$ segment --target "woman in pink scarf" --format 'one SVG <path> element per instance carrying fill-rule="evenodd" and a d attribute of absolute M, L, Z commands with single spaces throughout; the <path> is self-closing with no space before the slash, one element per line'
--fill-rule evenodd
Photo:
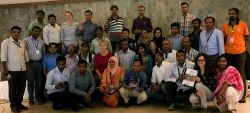
<path fill-rule="evenodd" d="M 103 101 L 108 105 L 113 106 L 111 107 L 115 108 L 119 100 L 120 95 L 119 90 L 121 87 L 122 82 L 125 71 L 120 67 L 118 65 L 118 61 L 116 57 L 111 57 L 109 60 L 108 64 L 108 68 L 104 70 L 101 81 L 100 90 L 103 94 L 103 98 L 102 101 Z"/>
<path fill-rule="evenodd" d="M 222 54 L 224 55 L 219 56 L 217 60 L 218 69 L 216 69 L 217 81 L 218 86 L 213 94 L 214 98 L 213 101 L 216 107 L 217 106 L 219 108 L 220 112 L 222 112 L 227 111 L 231 113 L 235 113 L 236 111 L 236 103 L 241 99 L 244 92 L 244 87 L 243 82 L 241 76 L 236 68 L 229 66 L 228 60 L 226 56 L 226 55 Z"/>

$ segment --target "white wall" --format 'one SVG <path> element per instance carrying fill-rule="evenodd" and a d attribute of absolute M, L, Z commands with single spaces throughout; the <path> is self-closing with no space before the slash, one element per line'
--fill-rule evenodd
<path fill-rule="evenodd" d="M 38 2 L 51 1 L 58 1 L 56 0 L 0 0 L 0 5 L 8 4 L 12 4 L 23 3 L 32 3 L 30 2 L 34 3 L 32 2 Z"/>

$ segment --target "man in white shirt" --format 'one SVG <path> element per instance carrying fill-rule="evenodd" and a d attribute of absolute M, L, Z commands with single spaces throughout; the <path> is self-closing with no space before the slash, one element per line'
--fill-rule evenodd
<path fill-rule="evenodd" d="M 171 48 L 171 44 L 169 40 L 164 40 L 162 44 L 162 46 L 163 50 L 162 50 L 164 57 L 164 61 L 170 62 L 171 63 L 176 61 L 176 50 L 174 50 Z"/>
<path fill-rule="evenodd" d="M 19 40 L 21 33 L 21 28 L 17 26 L 13 26 L 11 29 L 11 37 L 7 39 L 4 40 L 1 44 L 1 60 L 3 68 L 3 70 L 2 75 L 8 79 L 8 83 L 9 89 L 8 87 L 9 94 L 9 98 L 11 110 L 13 112 L 20 112 L 20 108 L 22 110 L 26 110 L 29 108 L 22 105 L 23 97 L 26 85 L 26 74 L 30 74 L 31 72 L 29 66 L 29 60 L 27 52 L 25 47 L 25 43 L 23 41 Z"/>
<path fill-rule="evenodd" d="M 146 92 L 147 96 L 150 97 L 151 97 L 163 100 L 166 94 L 165 85 L 164 87 L 163 81 L 164 83 L 164 78 L 170 65 L 170 63 L 165 61 L 163 61 L 163 53 L 158 51 L 155 54 L 155 60 L 157 63 L 158 64 L 154 66 L 153 69 L 152 75 L 151 82 L 152 87 L 147 89 Z"/>
<path fill-rule="evenodd" d="M 45 87 L 48 91 L 47 90 L 48 96 L 48 97 L 52 102 L 53 100 L 52 107 L 54 110 L 58 110 L 62 109 L 59 105 L 60 103 L 64 103 L 68 101 L 67 100 L 69 92 L 67 86 L 68 88 L 68 80 L 70 76 L 70 72 L 65 68 L 66 62 L 66 58 L 62 56 L 58 56 L 56 60 L 57 67 L 52 70 L 47 74 L 47 78 L 46 82 Z"/>
<path fill-rule="evenodd" d="M 48 47 L 49 49 L 49 43 L 56 43 L 58 47 L 56 48 L 58 48 L 57 51 L 58 54 L 62 55 L 62 45 L 60 39 L 61 28 L 56 23 L 56 16 L 54 14 L 50 14 L 49 16 L 48 14 L 48 18 L 49 24 L 43 28 L 43 39 L 46 46 L 46 50 L 48 54 L 49 52 Z"/>
<path fill-rule="evenodd" d="M 128 39 L 124 39 L 126 38 L 122 39 L 122 50 L 118 51 L 119 49 L 119 47 L 117 43 L 116 48 L 115 56 L 118 60 L 119 64 L 120 67 L 124 69 L 124 71 L 127 71 L 128 69 L 132 69 L 133 65 L 133 59 L 136 54 L 135 53 L 135 52 L 129 49 L 129 44 Z"/>
<path fill-rule="evenodd" d="M 170 105 L 168 108 L 169 111 L 173 111 L 175 108 L 176 101 L 175 97 L 177 94 L 182 96 L 181 99 L 181 100 L 186 106 L 186 108 L 191 108 L 192 106 L 192 105 L 189 100 L 190 95 L 193 93 L 193 87 L 187 86 L 188 85 L 183 85 L 182 82 L 185 77 L 185 71 L 188 69 L 186 68 L 193 69 L 195 64 L 193 62 L 186 60 L 185 50 L 178 50 L 176 54 L 176 59 L 178 60 L 172 63 L 171 64 L 165 76 L 164 80 L 166 83 L 165 82 L 166 97 L 167 101 Z"/>

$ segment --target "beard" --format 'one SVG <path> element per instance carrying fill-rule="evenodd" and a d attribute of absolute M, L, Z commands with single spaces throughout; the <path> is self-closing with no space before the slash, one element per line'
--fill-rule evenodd
<path fill-rule="evenodd" d="M 230 21 L 234 21 L 236 19 L 234 17 L 230 16 L 229 19 Z"/>

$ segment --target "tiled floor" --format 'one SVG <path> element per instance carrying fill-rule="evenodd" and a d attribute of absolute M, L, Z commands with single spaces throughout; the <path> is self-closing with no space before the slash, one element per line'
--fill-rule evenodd
<path fill-rule="evenodd" d="M 96 113 L 164 113 L 168 112 L 170 113 L 170 111 L 167 110 L 167 105 L 164 103 L 160 103 L 153 100 L 148 100 L 150 101 L 146 101 L 142 106 L 137 106 L 136 104 L 132 104 L 129 108 L 123 108 L 123 106 L 122 105 L 118 105 L 117 108 L 113 108 L 109 106 L 101 104 L 102 103 L 93 103 L 91 104 L 92 108 L 90 109 L 84 109 L 79 106 L 79 112 Z M 36 105 L 34 108 L 30 107 L 30 110 L 24 111 L 21 112 L 24 113 L 70 113 L 71 111 L 71 107 L 69 106 L 59 111 L 56 111 L 52 109 L 52 103 L 49 101 L 48 101 L 43 105 Z M 185 108 L 186 107 L 182 104 L 183 105 L 178 105 L 176 106 L 176 110 L 171 112 L 171 113 L 197 113 L 200 111 L 199 106 L 196 105 L 189 109 Z M 243 104 L 237 104 L 237 113 L 250 113 L 250 96 L 248 99 L 247 97 L 247 102 Z M 208 108 L 210 113 L 217 113 L 219 112 L 217 108 L 211 102 L 208 103 Z M 9 103 L 5 104 L 1 104 L 0 109 L 0 113 L 2 112 L 3 108 L 1 108 L 2 105 L 5 109 L 6 110 L 2 113 L 11 113 L 11 111 L 9 107 Z M 28 101 L 26 100 L 24 100 L 23 104 L 26 106 L 28 106 Z"/>

